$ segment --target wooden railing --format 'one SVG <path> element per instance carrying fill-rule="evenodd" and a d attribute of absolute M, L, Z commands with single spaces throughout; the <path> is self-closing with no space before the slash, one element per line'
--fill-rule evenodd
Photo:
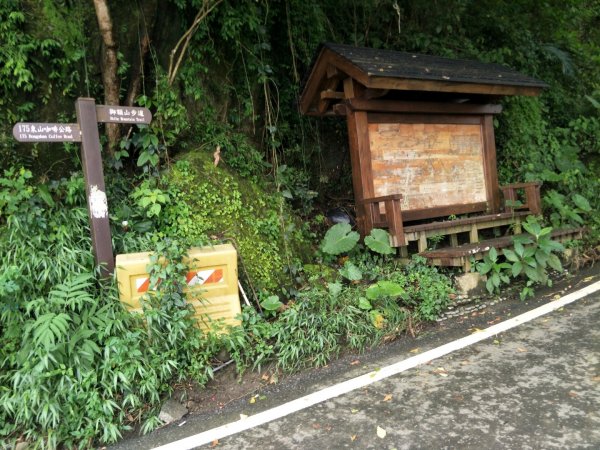
<path fill-rule="evenodd" d="M 523 210 L 531 212 L 531 214 L 536 215 L 541 214 L 542 210 L 541 205 L 540 190 L 541 186 L 541 182 L 530 182 L 526 183 L 516 183 L 500 187 L 500 188 L 503 193 L 505 202 L 504 211 L 507 212 L 513 212 L 517 210 Z M 518 190 L 524 190 L 524 202 L 519 201 Z"/>
<path fill-rule="evenodd" d="M 364 205 L 365 212 L 364 225 L 364 231 L 366 235 L 374 228 L 382 227 L 388 229 L 391 239 L 391 246 L 396 247 L 405 246 L 401 206 L 402 194 L 394 194 L 392 195 L 363 199 L 361 203 Z"/>

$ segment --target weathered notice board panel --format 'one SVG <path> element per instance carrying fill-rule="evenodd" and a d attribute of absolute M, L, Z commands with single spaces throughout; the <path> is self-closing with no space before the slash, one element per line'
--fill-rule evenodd
<path fill-rule="evenodd" d="M 374 192 L 375 196 L 383 196 L 401 192 L 403 196 L 402 211 L 412 211 L 444 206 L 485 202 L 487 198 L 484 164 L 482 127 L 480 123 L 463 124 L 453 123 L 375 123 L 370 122 L 368 128 Z"/>

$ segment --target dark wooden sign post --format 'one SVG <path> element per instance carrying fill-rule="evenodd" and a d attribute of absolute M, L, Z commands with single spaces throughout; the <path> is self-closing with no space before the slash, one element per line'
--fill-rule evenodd
<path fill-rule="evenodd" d="M 105 188 L 98 123 L 147 124 L 151 122 L 151 113 L 147 108 L 101 105 L 96 105 L 93 98 L 78 98 L 75 105 L 77 120 L 77 124 L 45 123 L 17 123 L 13 128 L 13 135 L 18 142 L 81 142 L 81 156 L 86 188 L 86 194 L 92 241 L 96 264 L 101 266 L 101 271 L 104 276 L 112 275 L 114 268 L 114 260 L 108 210 L 108 205 Z"/>

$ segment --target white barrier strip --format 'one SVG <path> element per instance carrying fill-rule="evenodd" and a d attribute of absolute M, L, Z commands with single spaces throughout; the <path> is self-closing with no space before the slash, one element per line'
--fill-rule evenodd
<path fill-rule="evenodd" d="M 485 329 L 420 354 L 338 384 L 331 386 L 276 407 L 228 424 L 155 448 L 154 450 L 176 450 L 191 449 L 264 424 L 317 404 L 331 399 L 424 364 L 458 350 L 494 336 L 500 333 L 561 308 L 588 295 L 600 290 L 600 281 L 525 313 Z"/>

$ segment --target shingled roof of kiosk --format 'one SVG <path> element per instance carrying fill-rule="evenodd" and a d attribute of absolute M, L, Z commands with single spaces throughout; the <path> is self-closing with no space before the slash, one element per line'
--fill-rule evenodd
<path fill-rule="evenodd" d="M 542 89 L 548 87 L 544 82 L 501 65 L 469 60 L 453 59 L 421 54 L 368 48 L 337 44 L 325 43 L 321 47 L 305 81 L 303 91 L 300 98 L 300 108 L 303 114 L 322 115 L 332 113 L 332 104 L 347 97 L 343 92 L 343 80 L 348 77 L 355 80 L 366 88 L 372 90 L 370 98 L 380 98 L 385 96 L 411 93 L 421 93 L 420 99 L 437 92 L 436 100 L 449 100 L 470 95 L 459 100 L 477 103 L 488 103 L 492 99 L 507 95 L 538 95 Z"/>

